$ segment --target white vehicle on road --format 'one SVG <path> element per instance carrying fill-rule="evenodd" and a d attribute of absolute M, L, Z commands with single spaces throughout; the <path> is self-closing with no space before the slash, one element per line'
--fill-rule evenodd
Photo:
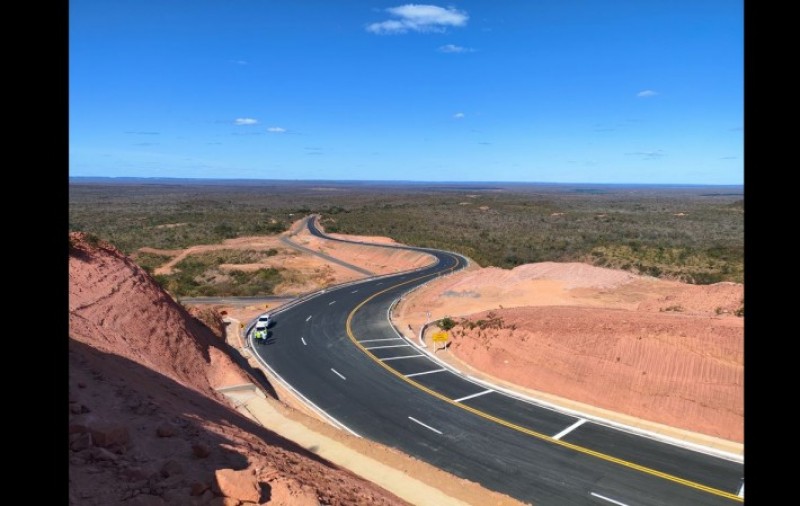
<path fill-rule="evenodd" d="M 270 318 L 269 315 L 262 315 L 257 321 L 253 331 L 253 339 L 262 341 L 262 342 L 266 341 L 268 334 L 268 326 L 270 322 Z"/>
<path fill-rule="evenodd" d="M 271 322 L 271 318 L 269 314 L 265 313 L 259 317 L 257 322 L 257 326 L 263 323 L 264 326 L 267 327 L 269 326 Z"/>

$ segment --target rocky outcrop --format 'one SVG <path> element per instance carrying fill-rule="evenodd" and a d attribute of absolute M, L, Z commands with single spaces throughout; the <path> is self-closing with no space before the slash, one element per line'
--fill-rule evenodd
<path fill-rule="evenodd" d="M 220 495 L 242 501 L 258 502 L 260 497 L 259 485 L 254 473 L 248 470 L 218 469 L 215 473 L 216 480 L 214 490 Z"/>

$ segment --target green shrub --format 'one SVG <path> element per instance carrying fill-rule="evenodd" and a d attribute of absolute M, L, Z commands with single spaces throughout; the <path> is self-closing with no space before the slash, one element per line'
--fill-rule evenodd
<path fill-rule="evenodd" d="M 100 243 L 100 239 L 97 235 L 90 233 L 88 233 L 84 235 L 84 241 L 90 246 L 94 248 L 95 248 L 99 247 Z"/>
<path fill-rule="evenodd" d="M 443 318 L 437 322 L 437 326 L 442 330 L 447 331 L 451 330 L 452 328 L 456 326 L 456 322 L 451 318 L 449 317 L 445 317 Z"/>
<path fill-rule="evenodd" d="M 134 261 L 147 272 L 152 275 L 155 269 L 168 262 L 171 257 L 167 255 L 162 255 L 158 254 L 137 252 L 133 257 Z"/>

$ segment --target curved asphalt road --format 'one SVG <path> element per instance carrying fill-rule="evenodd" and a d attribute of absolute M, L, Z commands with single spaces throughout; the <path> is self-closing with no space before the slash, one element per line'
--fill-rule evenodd
<path fill-rule="evenodd" d="M 389 307 L 405 292 L 436 277 L 466 266 L 466 259 L 453 253 L 420 248 L 400 247 L 427 252 L 435 257 L 438 263 L 423 269 L 331 289 L 275 314 L 267 342 L 253 347 L 262 360 L 291 386 L 350 431 L 395 448 L 483 486 L 538 505 L 714 505 L 735 504 L 743 501 L 743 465 L 588 421 L 527 402 L 476 384 L 427 358 L 416 346 L 400 337 L 388 322 Z M 314 224 L 308 220 L 310 232 L 323 237 Z"/>

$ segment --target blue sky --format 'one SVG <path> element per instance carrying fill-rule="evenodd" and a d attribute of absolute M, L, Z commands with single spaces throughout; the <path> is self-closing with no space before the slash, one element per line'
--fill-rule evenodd
<path fill-rule="evenodd" d="M 395 1 L 177 0 L 70 0 L 69 152 L 70 176 L 183 177 L 217 178 L 729 184 L 743 184 L 743 2 L 739 0 L 586 0 L 468 1 L 409 4 Z"/>

